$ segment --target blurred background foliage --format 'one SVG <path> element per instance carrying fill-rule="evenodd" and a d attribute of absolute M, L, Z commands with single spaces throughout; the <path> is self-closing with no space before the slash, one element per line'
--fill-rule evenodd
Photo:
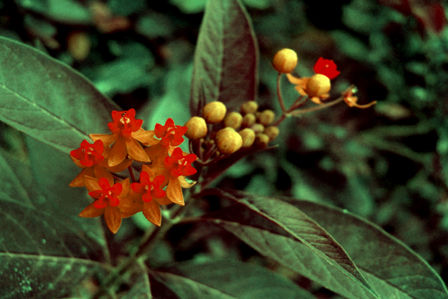
<path fill-rule="evenodd" d="M 423 256 L 448 281 L 448 27 L 446 23 L 447 6 L 428 0 L 346 0 L 334 1 L 308 0 L 243 0 L 252 19 L 260 48 L 259 101 L 262 108 L 273 108 L 279 111 L 275 98 L 275 72 L 269 63 L 277 50 L 286 47 L 295 49 L 299 55 L 298 75 L 309 75 L 316 60 L 321 56 L 335 60 L 342 74 L 334 83 L 333 91 L 341 91 L 349 84 L 356 84 L 361 104 L 377 99 L 378 105 L 366 110 L 348 108 L 344 104 L 284 122 L 275 149 L 256 154 L 234 165 L 215 185 L 244 190 L 264 195 L 280 195 L 333 204 L 370 219 L 403 241 Z M 206 0 L 133 1 L 121 0 L 96 1 L 78 0 L 5 0 L 0 2 L 0 34 L 29 44 L 77 69 L 124 109 L 135 107 L 148 128 L 170 116 L 181 124 L 188 119 L 188 106 L 194 49 Z M 176 261 L 213 259 L 233 256 L 245 260 L 260 260 L 257 254 L 234 238 L 216 229 L 185 225 L 168 235 L 168 239 L 158 246 L 159 255 L 150 261 L 151 266 L 159 266 Z M 20 134 L 2 124 L 1 131 L 2 146 L 13 148 L 22 146 Z M 269 261 L 264 264 L 285 274 L 303 286 L 307 286 L 310 282 Z M 136 217 L 135 222 L 137 229 L 130 227 L 122 236 L 123 240 L 148 225 Z M 226 203 L 215 202 L 202 205 L 204 211 L 214 210 Z M 284 83 L 285 93 L 291 101 L 295 98 L 295 89 Z M 114 242 L 121 242 L 119 234 Z"/>

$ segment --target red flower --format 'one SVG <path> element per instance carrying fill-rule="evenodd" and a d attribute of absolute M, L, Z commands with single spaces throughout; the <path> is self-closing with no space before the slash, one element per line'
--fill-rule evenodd
<path fill-rule="evenodd" d="M 163 198 L 166 196 L 166 192 L 162 188 L 166 178 L 162 175 L 157 176 L 151 181 L 149 174 L 145 171 L 142 171 L 140 175 L 140 183 L 131 183 L 131 187 L 134 192 L 142 194 L 142 199 L 144 202 L 148 202 L 152 201 L 153 197 L 159 198 Z"/>
<path fill-rule="evenodd" d="M 131 133 L 139 130 L 142 126 L 143 120 L 139 119 L 135 119 L 135 115 L 136 113 L 134 108 L 127 111 L 112 111 L 112 116 L 113 122 L 108 123 L 108 126 L 112 133 L 118 133 L 125 137 L 131 137 Z"/>
<path fill-rule="evenodd" d="M 326 76 L 330 79 L 333 79 L 337 77 L 340 73 L 341 72 L 337 70 L 337 65 L 335 64 L 333 60 L 327 59 L 322 58 L 324 57 L 320 57 L 315 64 L 313 68 L 316 74 L 322 74 Z"/>
<path fill-rule="evenodd" d="M 102 141 L 98 140 L 91 144 L 86 140 L 83 140 L 79 148 L 70 152 L 70 155 L 74 158 L 78 160 L 83 167 L 91 167 L 99 163 L 104 160 L 103 151 L 104 153 L 104 146 Z"/>
<path fill-rule="evenodd" d="M 184 155 L 183 151 L 179 148 L 175 148 L 171 156 L 165 157 L 164 163 L 168 170 L 169 170 L 172 177 L 187 176 L 194 174 L 198 171 L 191 165 L 198 157 L 194 154 L 190 154 Z"/>
<path fill-rule="evenodd" d="M 181 144 L 184 140 L 183 135 L 187 132 L 187 127 L 183 126 L 175 125 L 173 120 L 169 117 L 166 121 L 164 126 L 160 125 L 161 124 L 156 124 L 155 129 L 155 134 L 157 138 L 161 138 L 161 142 L 165 147 L 172 146 L 177 146 Z"/>
<path fill-rule="evenodd" d="M 106 178 L 100 178 L 98 182 L 101 189 L 99 190 L 94 190 L 88 193 L 92 197 L 97 200 L 94 203 L 94 207 L 98 209 L 106 208 L 108 206 L 115 207 L 119 205 L 119 200 L 118 196 L 122 193 L 122 187 L 121 183 L 115 183 L 112 187 Z"/>

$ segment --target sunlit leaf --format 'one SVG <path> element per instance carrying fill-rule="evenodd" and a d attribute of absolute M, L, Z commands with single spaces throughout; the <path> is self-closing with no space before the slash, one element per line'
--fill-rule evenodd
<path fill-rule="evenodd" d="M 0 63 L 2 67 L 0 71 L 0 120 L 25 133 L 66 153 L 78 146 L 81 140 L 87 138 L 89 133 L 108 133 L 107 124 L 110 120 L 110 111 L 119 108 L 98 92 L 85 77 L 63 64 L 26 45 L 4 38 L 0 38 Z"/>
<path fill-rule="evenodd" d="M 228 107 L 235 108 L 245 101 L 254 100 L 256 94 L 257 78 L 258 48 L 252 26 L 246 11 L 239 0 L 210 0 L 207 4 L 197 43 L 194 60 L 194 68 L 191 89 L 190 110 L 193 116 L 202 108 L 197 106 L 203 89 L 206 101 L 212 101 L 219 100 L 226 103 Z"/>
<path fill-rule="evenodd" d="M 240 298 L 244 299 L 259 298 L 314 298 L 311 294 L 284 278 L 259 266 L 249 264 L 231 260 L 222 260 L 198 264 L 191 263 L 182 264 L 166 271 L 151 271 L 152 278 L 163 284 L 166 289 L 161 287 L 157 289 L 158 293 L 161 298 L 165 296 L 169 293 L 173 293 L 179 298 L 213 298 Z"/>
<path fill-rule="evenodd" d="M 22 161 L 5 152 L 0 151 L 0 178 L 2 182 L 0 194 L 0 220 L 2 229 L 0 231 L 0 271 L 1 275 L 0 286 L 2 297 L 9 298 L 56 298 L 71 295 L 75 289 L 79 290 L 83 281 L 94 275 L 104 276 L 110 269 L 107 262 L 108 253 L 101 224 L 96 218 L 88 222 L 76 215 L 88 201 L 82 190 L 67 188 L 66 177 L 75 174 L 77 169 L 66 155 L 47 145 L 34 141 L 29 143 L 30 161 Z M 41 176 L 36 179 L 32 176 Z"/>

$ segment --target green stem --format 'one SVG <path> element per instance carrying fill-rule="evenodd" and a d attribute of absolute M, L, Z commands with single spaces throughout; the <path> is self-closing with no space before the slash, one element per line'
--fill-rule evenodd
<path fill-rule="evenodd" d="M 283 98 L 281 90 L 281 81 L 282 73 L 278 73 L 277 80 L 277 95 L 280 106 L 283 113 L 287 112 L 286 111 L 286 107 Z"/>
<path fill-rule="evenodd" d="M 339 98 L 331 102 L 317 106 L 305 109 L 297 110 L 290 112 L 289 115 L 294 116 L 300 116 L 300 115 L 316 111 L 328 108 L 329 107 L 337 104 L 343 101 L 345 99 L 342 97 Z"/>

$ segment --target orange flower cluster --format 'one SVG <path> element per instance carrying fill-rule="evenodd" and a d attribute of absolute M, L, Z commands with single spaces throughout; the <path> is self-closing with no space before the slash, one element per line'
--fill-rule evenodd
<path fill-rule="evenodd" d="M 71 151 L 70 155 L 75 164 L 83 169 L 70 184 L 71 187 L 86 187 L 94 201 L 78 215 L 82 217 L 96 217 L 104 215 L 106 224 L 113 233 L 117 233 L 123 218 L 129 217 L 141 211 L 148 220 L 159 227 L 161 223 L 160 205 L 166 205 L 172 203 L 184 206 L 182 188 L 190 188 L 193 184 L 188 183 L 185 177 L 197 173 L 191 164 L 197 159 L 196 155 L 184 153 L 178 146 L 184 141 L 183 136 L 188 128 L 175 125 L 172 119 L 168 119 L 164 125 L 157 124 L 154 131 L 145 130 L 141 128 L 143 121 L 135 118 L 135 110 L 131 109 L 127 111 L 112 111 L 112 117 L 113 121 L 107 124 L 112 134 L 91 134 L 93 145 L 84 139 L 81 143 L 80 148 Z M 133 161 L 142 163 L 139 181 L 134 182 L 132 165 Z M 131 176 L 131 182 L 129 178 L 123 179 L 116 174 L 128 169 Z"/>

